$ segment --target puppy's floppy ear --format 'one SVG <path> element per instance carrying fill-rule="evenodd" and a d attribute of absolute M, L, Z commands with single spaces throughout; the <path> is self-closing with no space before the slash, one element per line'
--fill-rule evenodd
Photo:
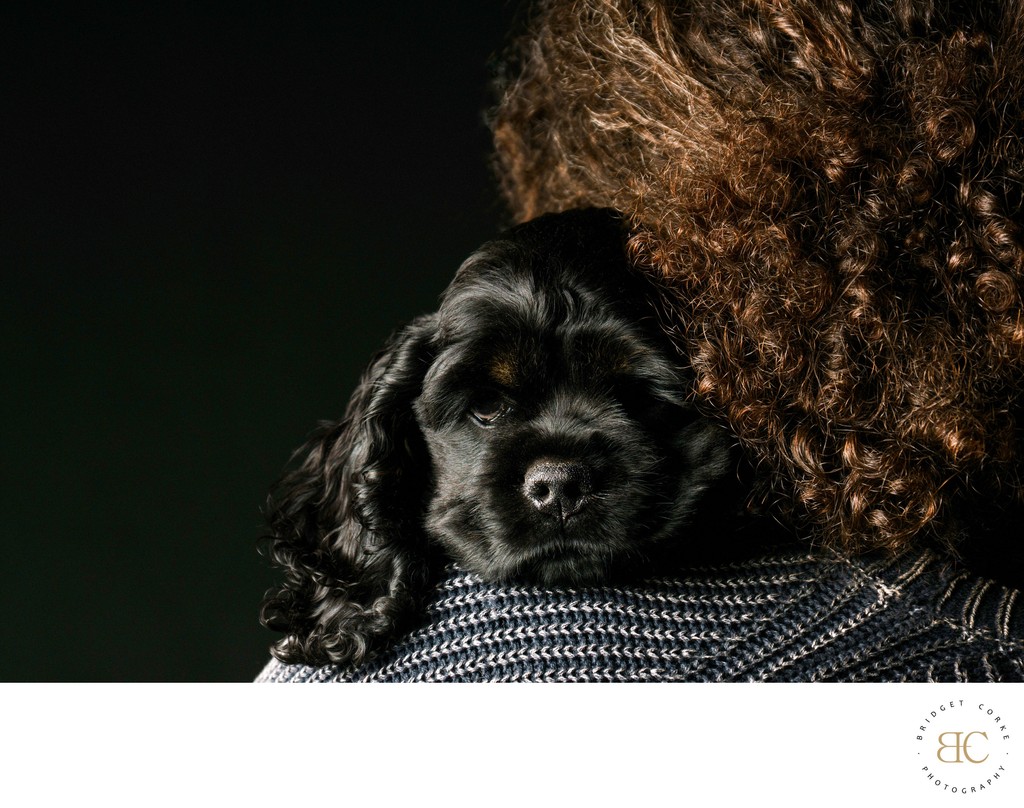
<path fill-rule="evenodd" d="M 310 664 L 358 664 L 396 630 L 417 592 L 427 584 L 426 543 L 420 522 L 430 478 L 430 462 L 411 408 L 431 359 L 431 343 L 436 330 L 436 316 L 420 317 L 395 335 L 370 365 L 350 401 L 343 421 L 323 424 L 296 456 L 305 457 L 299 467 L 285 475 L 272 491 L 268 504 L 268 547 L 271 560 L 285 572 L 284 584 L 266 594 L 261 615 L 263 625 L 287 634 L 270 649 L 281 661 Z"/>

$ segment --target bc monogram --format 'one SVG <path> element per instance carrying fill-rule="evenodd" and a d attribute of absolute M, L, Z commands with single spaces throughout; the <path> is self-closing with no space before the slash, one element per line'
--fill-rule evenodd
<path fill-rule="evenodd" d="M 960 731 L 949 731 L 941 733 L 938 737 L 939 746 L 936 755 L 939 761 L 946 763 L 964 763 L 979 764 L 984 762 L 990 757 L 987 753 L 980 757 L 973 755 L 971 751 L 975 736 L 980 736 L 987 741 L 988 737 L 987 732 L 977 731 L 964 732 Z M 953 738 L 951 742 L 947 739 Z M 948 750 L 953 750 L 951 754 Z"/>
<path fill-rule="evenodd" d="M 957 699 L 940 704 L 924 718 L 915 739 L 921 743 L 918 753 L 921 766 L 920 771 L 928 783 L 935 788 L 957 794 L 982 793 L 995 786 L 1004 777 L 1010 738 L 1009 729 L 1000 712 L 986 704 Z"/>

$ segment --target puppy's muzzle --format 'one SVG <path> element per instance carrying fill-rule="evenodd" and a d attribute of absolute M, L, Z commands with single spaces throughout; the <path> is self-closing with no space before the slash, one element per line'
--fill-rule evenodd
<path fill-rule="evenodd" d="M 592 476 L 589 467 L 580 462 L 545 458 L 536 461 L 528 468 L 524 477 L 523 493 L 528 502 L 541 513 L 559 521 L 564 522 L 584 509 L 592 498 L 594 493 Z"/>

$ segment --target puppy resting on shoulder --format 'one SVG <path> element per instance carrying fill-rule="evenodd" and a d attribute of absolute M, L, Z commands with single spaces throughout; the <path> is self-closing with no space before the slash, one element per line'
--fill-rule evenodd
<path fill-rule="evenodd" d="M 624 224 L 609 210 L 584 210 L 544 216 L 517 227 L 478 250 L 462 265 L 435 313 L 418 318 L 397 333 L 367 369 L 341 422 L 323 425 L 301 452 L 302 465 L 284 477 L 270 499 L 270 555 L 286 576 L 282 585 L 268 593 L 262 612 L 263 624 L 285 633 L 272 650 L 283 662 L 359 663 L 402 629 L 441 558 L 448 558 L 490 580 L 522 580 L 545 584 L 592 584 L 624 570 L 644 569 L 687 542 L 687 534 L 717 494 L 735 484 L 733 438 L 719 424 L 700 416 L 688 397 L 692 380 L 658 326 L 654 287 L 624 257 Z M 737 498 L 725 498 L 735 512 Z"/>

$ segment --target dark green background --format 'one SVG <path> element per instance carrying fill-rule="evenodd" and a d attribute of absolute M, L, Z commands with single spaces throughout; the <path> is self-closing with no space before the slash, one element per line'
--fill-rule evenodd
<path fill-rule="evenodd" d="M 243 4 L 236 10 L 106 3 L 80 8 L 23 3 L 0 18 L 0 258 L 2 262 L 3 456 L 1 680 L 249 680 L 261 669 L 272 634 L 258 626 L 259 599 L 274 575 L 255 551 L 266 490 L 318 419 L 338 417 L 364 363 L 392 329 L 433 305 L 462 258 L 505 220 L 488 166 L 489 141 L 482 121 L 492 60 L 519 14 L 511 2 L 362 4 Z"/>

